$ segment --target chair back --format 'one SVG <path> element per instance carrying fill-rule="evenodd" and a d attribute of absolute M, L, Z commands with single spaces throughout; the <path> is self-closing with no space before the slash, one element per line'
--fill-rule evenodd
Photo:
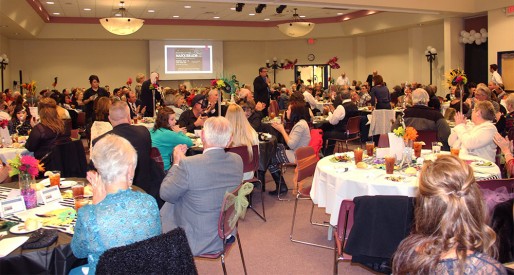
<path fill-rule="evenodd" d="M 48 156 L 43 162 L 45 166 L 45 170 L 49 171 L 56 170 L 61 171 L 61 177 L 80 177 L 84 178 L 88 169 L 85 151 L 81 140 L 75 140 L 67 143 L 59 144 L 54 146 L 51 152 Z"/>
<path fill-rule="evenodd" d="M 148 239 L 124 246 L 109 249 L 100 256 L 96 271 L 99 274 L 198 274 L 190 247 L 185 232 L 182 228 L 177 228 L 169 232 Z"/>
<path fill-rule="evenodd" d="M 425 149 L 431 149 L 432 142 L 437 142 L 437 132 L 432 130 L 418 130 L 418 136 L 417 140 L 420 141 L 422 141 L 426 144 L 422 147 Z"/>
<path fill-rule="evenodd" d="M 76 126 L 79 128 L 84 128 L 86 125 L 86 113 L 84 112 L 78 112 L 77 117 Z"/>
<path fill-rule="evenodd" d="M 227 192 L 224 197 L 222 202 L 221 211 L 218 222 L 218 235 L 221 239 L 225 240 L 237 227 L 237 222 L 234 227 L 230 227 L 230 218 L 236 214 L 235 209 L 235 204 L 230 204 L 229 198 L 231 194 L 237 196 L 240 189 L 243 184 L 240 184 L 237 188 L 230 192 Z"/>
<path fill-rule="evenodd" d="M 349 117 L 347 124 L 347 136 L 349 137 L 350 135 L 359 134 L 360 136 L 360 125 L 361 117 L 359 116 L 355 116 L 350 118 Z"/>
<path fill-rule="evenodd" d="M 391 132 L 391 126 L 395 119 L 395 111 L 386 109 L 376 109 L 372 111 L 372 116 L 370 124 L 369 136 L 384 134 Z"/>
<path fill-rule="evenodd" d="M 71 133 L 70 138 L 73 139 L 78 139 L 80 138 L 79 131 L 78 129 L 73 129 L 69 132 Z"/>
<path fill-rule="evenodd" d="M 313 148 L 309 146 L 304 146 L 306 147 L 301 147 L 295 150 L 296 162 L 297 164 L 295 170 L 294 182 L 297 184 L 306 178 L 313 176 L 315 171 L 318 160 L 315 153 Z"/>
<path fill-rule="evenodd" d="M 510 193 L 514 193 L 514 178 L 510 178 L 512 179 L 497 179 L 487 180 L 477 181 L 477 183 L 481 189 L 487 189 L 493 191 L 501 187 L 506 187 L 509 192 Z"/>
<path fill-rule="evenodd" d="M 390 147 L 389 141 L 388 134 L 380 134 L 378 142 L 378 148 L 386 148 Z"/>
<path fill-rule="evenodd" d="M 316 155 L 317 159 L 319 159 L 319 153 L 323 145 L 323 130 L 321 129 L 311 129 L 310 132 L 311 140 L 310 138 L 309 146 L 313 148 Z"/>
<path fill-rule="evenodd" d="M 259 150 L 258 145 L 253 145 L 252 148 L 252 156 L 250 159 L 247 146 L 243 146 L 231 147 L 225 149 L 225 151 L 235 153 L 241 156 L 243 163 L 243 173 L 252 172 L 258 170 L 259 164 Z"/>
<path fill-rule="evenodd" d="M 343 200 L 341 204 L 338 218 L 337 229 L 337 237 L 341 244 L 339 254 L 342 255 L 342 250 L 344 247 L 345 241 L 348 237 L 350 233 L 353 226 L 354 220 L 354 209 L 355 205 L 352 200 Z"/>
<path fill-rule="evenodd" d="M 280 111 L 278 104 L 279 103 L 275 100 L 270 100 L 270 106 L 268 108 L 268 113 L 269 115 L 272 111 L 273 112 L 278 116 Z"/>
<path fill-rule="evenodd" d="M 508 137 L 510 141 L 511 139 L 511 142 L 514 138 L 514 127 L 513 127 L 511 128 L 510 128 L 508 132 Z"/>
<path fill-rule="evenodd" d="M 150 156 L 157 164 L 164 172 L 164 165 L 161 153 L 160 152 L 157 147 L 152 147 L 150 152 Z"/>

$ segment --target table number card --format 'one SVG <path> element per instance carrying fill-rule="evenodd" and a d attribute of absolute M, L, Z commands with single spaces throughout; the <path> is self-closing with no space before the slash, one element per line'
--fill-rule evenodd
<path fill-rule="evenodd" d="M 18 197 L 6 199 L 0 201 L 0 217 L 4 217 L 18 212 L 25 211 L 26 209 L 25 203 L 23 198 L 22 196 L 18 196 Z"/>
<path fill-rule="evenodd" d="M 54 201 L 61 201 L 62 199 L 61 193 L 58 186 L 51 186 L 51 187 L 43 189 L 43 190 L 37 192 L 37 199 L 39 204 L 47 204 Z"/>

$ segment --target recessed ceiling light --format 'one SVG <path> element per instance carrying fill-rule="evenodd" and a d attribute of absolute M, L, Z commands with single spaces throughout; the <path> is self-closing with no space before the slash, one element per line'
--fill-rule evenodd
<path fill-rule="evenodd" d="M 154 13 L 156 11 L 151 9 L 147 11 L 149 12 L 147 13 Z"/>
<path fill-rule="evenodd" d="M 350 19 L 349 17 L 346 17 L 342 20 L 346 21 Z"/>
<path fill-rule="evenodd" d="M 268 21 L 270 20 L 270 18 L 266 18 L 263 20 Z"/>
<path fill-rule="evenodd" d="M 60 13 L 56 12 L 54 12 L 53 15 L 60 15 Z"/>
<path fill-rule="evenodd" d="M 55 3 L 52 1 L 47 1 L 46 4 L 52 5 Z"/>
<path fill-rule="evenodd" d="M 375 13 L 375 11 L 370 11 L 369 10 L 368 15 L 371 15 Z"/>
<path fill-rule="evenodd" d="M 255 14 L 254 13 L 250 13 L 249 16 L 254 16 Z"/>
<path fill-rule="evenodd" d="M 184 6 L 184 8 L 189 9 L 192 7 L 190 6 Z"/>
<path fill-rule="evenodd" d="M 303 15 L 298 16 L 301 18 L 305 18 L 307 16 Z"/>
<path fill-rule="evenodd" d="M 230 10 L 234 10 L 233 11 L 237 9 L 235 7 L 231 7 L 233 8 L 230 8 Z"/>
<path fill-rule="evenodd" d="M 116 13 L 115 16 L 117 17 L 121 17 L 123 15 L 119 13 Z"/>
<path fill-rule="evenodd" d="M 212 17 L 215 19 L 219 19 L 221 17 L 217 16 Z"/>
<path fill-rule="evenodd" d="M 181 16 L 175 15 L 171 17 L 175 18 L 179 18 Z"/>
<path fill-rule="evenodd" d="M 340 12 L 338 13 L 336 14 L 338 15 L 342 15 L 344 14 Z"/>
<path fill-rule="evenodd" d="M 87 11 L 91 11 L 91 8 L 85 8 L 82 10 Z"/>

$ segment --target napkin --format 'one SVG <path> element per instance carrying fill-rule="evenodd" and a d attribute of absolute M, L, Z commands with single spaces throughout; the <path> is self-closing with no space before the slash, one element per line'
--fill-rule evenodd
<path fill-rule="evenodd" d="M 22 236 L 18 237 L 6 238 L 0 241 L 0 258 L 4 257 L 8 255 L 28 240 L 30 238 L 27 236 Z"/>

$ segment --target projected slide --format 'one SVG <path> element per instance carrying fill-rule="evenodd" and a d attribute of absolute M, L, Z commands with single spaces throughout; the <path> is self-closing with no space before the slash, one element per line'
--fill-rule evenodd
<path fill-rule="evenodd" d="M 186 45 L 165 45 L 165 73 L 168 74 L 199 73 L 213 73 L 212 46 L 208 45 L 204 46 Z"/>

